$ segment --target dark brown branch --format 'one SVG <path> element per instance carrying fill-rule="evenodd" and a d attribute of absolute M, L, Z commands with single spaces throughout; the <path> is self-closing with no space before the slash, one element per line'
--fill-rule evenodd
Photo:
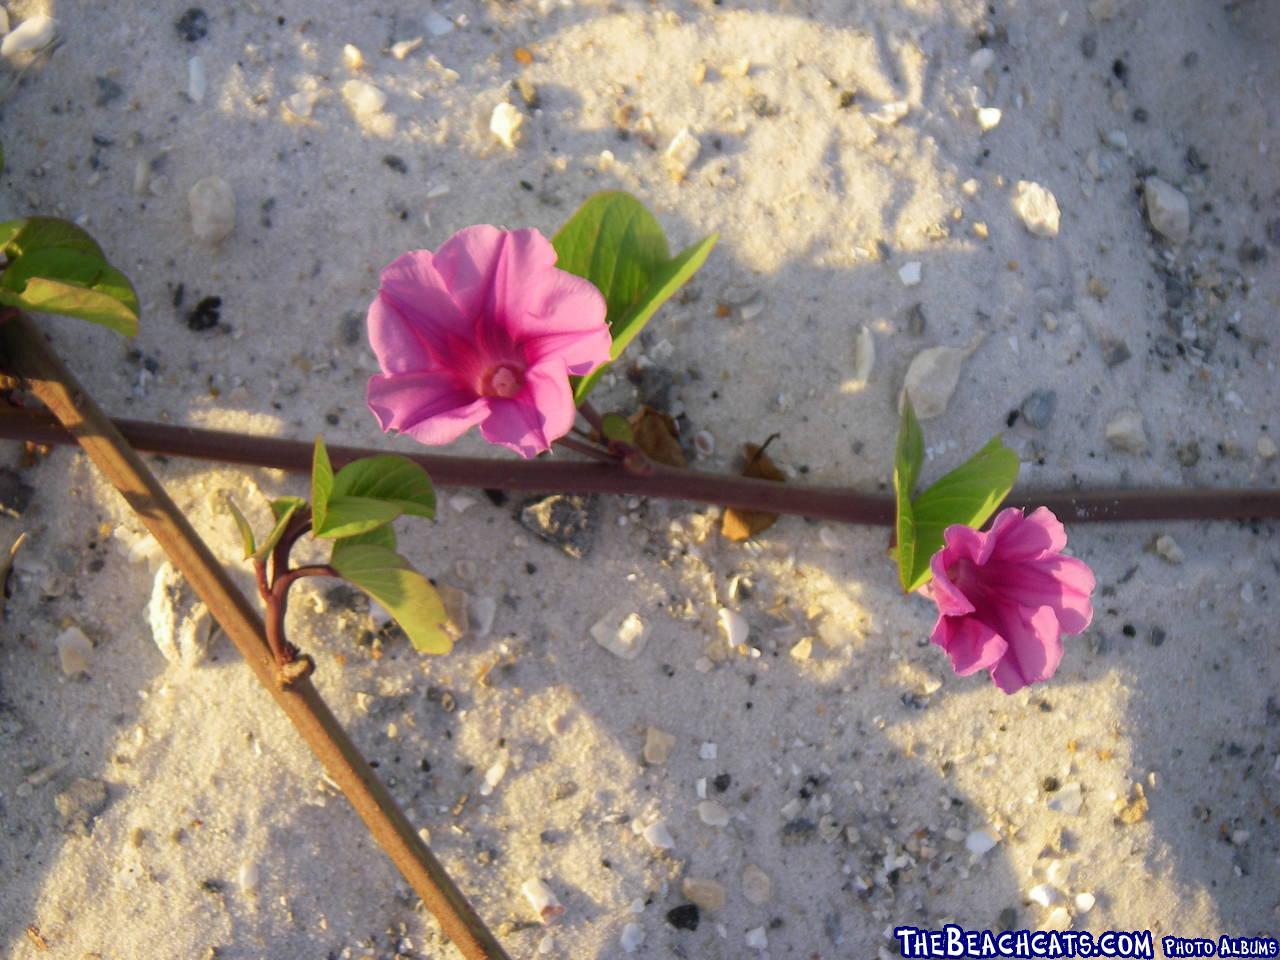
<path fill-rule="evenodd" d="M 547 458 L 531 461 L 420 454 L 407 454 L 429 471 L 437 485 L 504 489 L 513 491 L 598 493 L 660 497 L 859 524 L 892 526 L 894 503 L 889 495 L 865 494 L 841 488 L 779 483 L 656 466 L 649 477 L 638 476 L 614 465 Z M 1040 491 L 1016 489 L 1007 502 L 1021 507 L 1047 506 L 1066 521 L 1074 523 L 1166 520 L 1280 518 L 1280 489 L 1109 489 L 1070 491 Z M 311 445 L 296 441 L 120 419 L 115 426 L 137 449 L 154 453 L 310 473 Z M 0 413 L 0 437 L 56 445 L 75 441 L 45 412 L 4 408 Z M 335 465 L 387 451 L 334 445 L 328 449 Z"/>

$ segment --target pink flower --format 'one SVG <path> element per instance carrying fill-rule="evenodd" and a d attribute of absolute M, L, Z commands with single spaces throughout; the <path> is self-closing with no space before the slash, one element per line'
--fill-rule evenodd
<path fill-rule="evenodd" d="M 366 400 L 384 430 L 406 433 L 425 445 L 444 445 L 478 424 L 484 438 L 531 459 L 571 429 L 576 411 L 569 375 L 585 375 L 610 360 L 611 341 L 604 298 L 592 284 L 555 267 L 556 251 L 537 230 L 503 231 L 481 224 L 459 231 L 433 252 L 417 250 L 400 256 L 381 272 L 379 293 L 368 311 L 369 338 L 382 372 L 369 380 Z"/>
<path fill-rule="evenodd" d="M 1080 634 L 1092 620 L 1091 594 L 1095 586 L 1094 574 L 1083 561 L 1060 553 L 1068 541 L 1063 526 L 1049 509 L 1041 507 L 1026 517 L 1018 507 L 1002 510 L 986 533 L 959 524 L 948 527 L 944 534 L 945 546 L 931 558 L 933 579 L 926 591 L 940 611 L 930 640 L 948 652 L 955 673 L 963 676 L 987 669 L 998 688 L 1010 694 L 1029 684 L 1046 680 L 1054 674 L 1063 656 L 1062 634 Z"/>

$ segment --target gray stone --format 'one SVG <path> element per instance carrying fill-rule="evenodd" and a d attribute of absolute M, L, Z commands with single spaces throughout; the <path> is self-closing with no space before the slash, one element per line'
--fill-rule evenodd
<path fill-rule="evenodd" d="M 540 538 L 557 546 L 574 559 L 583 559 L 590 551 L 594 543 L 599 517 L 598 497 L 575 494 L 556 494 L 551 496 L 529 500 L 520 506 L 516 516 L 522 526 Z"/>
<path fill-rule="evenodd" d="M 1043 429 L 1047 427 L 1052 419 L 1056 408 L 1056 393 L 1051 390 L 1037 390 L 1026 397 L 1020 407 L 1021 414 L 1025 422 L 1032 427 L 1038 429 Z"/>
<path fill-rule="evenodd" d="M 1106 438 L 1113 448 L 1126 452 L 1137 453 L 1145 449 L 1147 442 L 1142 414 L 1135 410 L 1125 410 L 1116 415 L 1107 425 L 1105 432 Z"/>
<path fill-rule="evenodd" d="M 27 483 L 19 474 L 9 468 L 1 468 L 0 473 L 0 513 L 19 519 L 27 509 L 35 492 L 33 487 Z"/>
<path fill-rule="evenodd" d="M 1124 341 L 1116 339 L 1105 338 L 1100 342 L 1104 361 L 1109 368 L 1117 366 L 1126 361 L 1132 356 L 1130 349 Z"/>
<path fill-rule="evenodd" d="M 1190 230 L 1190 208 L 1186 197 L 1176 188 L 1157 177 L 1149 177 L 1144 181 L 1143 193 L 1148 219 L 1153 229 L 1173 243 L 1182 243 L 1188 239 Z"/>

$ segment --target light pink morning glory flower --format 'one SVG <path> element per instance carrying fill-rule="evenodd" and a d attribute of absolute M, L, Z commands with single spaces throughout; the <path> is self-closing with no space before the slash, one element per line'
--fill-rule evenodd
<path fill-rule="evenodd" d="M 460 230 L 433 252 L 420 250 L 403 254 L 381 272 L 379 291 L 368 312 L 369 338 L 382 372 L 369 380 L 366 401 L 385 431 L 399 431 L 427 445 L 444 445 L 478 424 L 484 438 L 531 459 L 571 430 L 576 411 L 569 376 L 586 374 L 609 361 L 611 344 L 604 298 L 591 283 L 554 267 L 557 254 L 549 241 L 536 230 L 503 231 L 481 224 Z"/>
<path fill-rule="evenodd" d="M 1049 509 L 1041 507 L 1026 517 L 1018 507 L 1002 510 L 986 533 L 959 524 L 948 527 L 944 534 L 945 545 L 931 559 L 933 579 L 925 592 L 936 602 L 940 613 L 930 640 L 946 651 L 958 676 L 988 670 L 998 688 L 1010 694 L 1030 684 L 1046 680 L 1054 674 L 1063 656 L 1062 634 L 1082 633 L 1092 620 L 1091 595 L 1095 586 L 1094 574 L 1083 561 L 1061 554 L 1068 540 L 1063 526 Z"/>

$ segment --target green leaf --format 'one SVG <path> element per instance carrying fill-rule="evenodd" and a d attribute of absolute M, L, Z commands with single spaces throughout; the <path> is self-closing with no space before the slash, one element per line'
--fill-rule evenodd
<path fill-rule="evenodd" d="M 603 191 L 590 196 L 556 234 L 552 241 L 557 253 L 557 267 L 583 278 L 595 285 L 605 298 L 610 324 L 634 303 L 649 286 L 653 273 L 669 260 L 668 243 L 662 227 L 646 207 L 631 195 L 622 191 Z"/>
<path fill-rule="evenodd" d="M 897 505 L 895 526 L 896 532 L 896 551 L 900 580 L 905 591 L 909 592 L 917 545 L 915 522 L 911 499 L 923 463 L 924 449 L 922 432 L 909 397 L 905 396 L 895 453 L 894 474 L 894 485 Z"/>
<path fill-rule="evenodd" d="M 929 563 L 933 554 L 943 546 L 945 529 L 955 523 L 978 529 L 993 515 L 1016 481 L 1020 465 L 1017 455 L 996 436 L 966 462 L 941 478 L 917 497 L 913 502 L 915 546 L 909 576 L 904 584 L 908 591 L 917 589 L 931 578 Z"/>
<path fill-rule="evenodd" d="M 262 560 L 266 558 L 279 542 L 293 516 L 298 510 L 306 507 L 306 502 L 303 498 L 289 496 L 275 499 L 270 504 L 276 523 L 269 535 L 258 547 L 252 557 L 256 560 Z"/>
<path fill-rule="evenodd" d="M 394 520 L 401 514 L 400 506 L 389 502 L 360 497 L 332 496 L 328 502 L 324 526 L 313 525 L 313 536 L 326 539 L 339 539 L 365 533 Z"/>
<path fill-rule="evenodd" d="M 389 523 L 374 528 L 364 533 L 342 538 L 335 545 L 335 549 L 340 543 L 343 547 L 360 544 L 370 544 L 394 551 L 397 545 L 395 531 Z"/>
<path fill-rule="evenodd" d="M 340 541 L 334 545 L 330 564 L 346 579 L 367 593 L 390 613 L 409 637 L 416 649 L 428 653 L 448 653 L 453 643 L 444 628 L 448 618 L 440 598 L 428 580 L 412 569 L 406 561 L 392 550 L 374 544 Z"/>
<path fill-rule="evenodd" d="M 616 441 L 631 444 L 635 443 L 634 431 L 628 419 L 616 413 L 607 413 L 601 418 L 604 438 L 609 441 Z"/>
<path fill-rule="evenodd" d="M 313 466 L 311 486 L 311 499 L 313 518 L 313 530 L 319 531 L 326 523 L 329 501 L 335 482 L 334 474 L 322 436 L 317 434 L 313 455 Z"/>
<path fill-rule="evenodd" d="M 607 304 L 607 320 L 613 340 L 610 360 L 616 360 L 658 309 L 700 268 L 719 237 L 716 233 L 695 243 L 672 259 L 660 224 L 641 202 L 623 191 L 605 191 L 591 196 L 553 238 L 559 268 L 586 279 L 600 290 Z M 606 369 L 602 367 L 586 377 L 574 378 L 575 402 L 581 403 Z"/>
<path fill-rule="evenodd" d="M 136 294 L 127 278 L 108 264 L 98 254 L 68 246 L 54 245 L 30 250 L 13 259 L 0 278 L 0 302 L 32 311 L 65 315 L 97 323 L 128 336 L 136 334 L 139 308 Z"/>
<path fill-rule="evenodd" d="M 397 455 L 381 455 L 357 460 L 344 466 L 337 474 L 333 485 L 332 496 L 364 498 L 395 504 L 402 513 L 429 518 L 435 516 L 435 494 L 429 475 L 422 467 L 405 457 Z"/>
<path fill-rule="evenodd" d="M 71 222 L 58 218 L 38 216 L 0 223 L 0 251 L 11 261 L 39 250 L 48 249 L 62 249 L 76 251 L 90 255 L 100 260 L 106 259 L 102 249 L 84 229 Z"/>
<path fill-rule="evenodd" d="M 250 525 L 233 500 L 228 497 L 227 506 L 233 517 L 241 537 L 244 551 L 244 559 L 248 559 L 256 553 L 256 547 L 254 535 Z"/>

